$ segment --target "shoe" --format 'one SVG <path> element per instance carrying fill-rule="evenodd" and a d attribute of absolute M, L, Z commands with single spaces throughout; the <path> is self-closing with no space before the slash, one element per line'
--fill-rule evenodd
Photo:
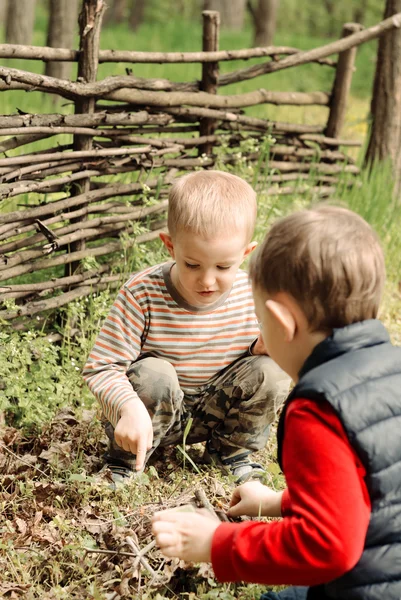
<path fill-rule="evenodd" d="M 227 474 L 235 477 L 235 483 L 240 484 L 253 479 L 264 479 L 266 475 L 265 469 L 259 464 L 250 460 L 251 450 L 239 449 L 229 455 L 222 455 L 213 447 L 210 440 L 208 439 L 203 457 L 203 462 L 214 465 L 219 467 Z"/>
<path fill-rule="evenodd" d="M 116 489 L 126 484 L 130 479 L 134 478 L 137 472 L 125 464 L 113 458 L 112 460 L 107 461 L 99 472 L 99 476 L 105 475 L 111 489 Z"/>

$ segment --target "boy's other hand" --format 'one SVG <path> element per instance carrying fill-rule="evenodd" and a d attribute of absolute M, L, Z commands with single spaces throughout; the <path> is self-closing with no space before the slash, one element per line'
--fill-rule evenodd
<path fill-rule="evenodd" d="M 119 420 L 116 426 L 114 433 L 115 440 L 118 445 L 126 451 L 136 455 L 136 470 L 139 471 L 143 468 L 146 457 L 146 452 L 152 448 L 153 438 L 153 428 L 150 416 L 144 404 L 139 400 L 135 401 L 128 401 L 122 406 Z"/>
<path fill-rule="evenodd" d="M 267 349 L 266 349 L 262 335 L 263 334 L 260 334 L 252 348 L 252 355 L 268 355 Z"/>
<path fill-rule="evenodd" d="M 263 485 L 260 482 L 254 481 L 245 483 L 234 490 L 230 503 L 230 507 L 227 513 L 229 516 L 236 517 L 243 515 L 252 516 L 264 516 L 277 517 L 281 516 L 281 508 L 282 492 L 276 492 Z"/>
<path fill-rule="evenodd" d="M 212 539 L 216 528 L 220 525 L 220 521 L 211 516 L 206 515 L 205 512 L 189 513 L 182 513 L 169 510 L 155 513 L 152 520 L 152 531 L 155 536 L 157 544 L 164 555 L 168 557 L 177 557 L 189 562 L 211 562 L 211 553 Z"/>

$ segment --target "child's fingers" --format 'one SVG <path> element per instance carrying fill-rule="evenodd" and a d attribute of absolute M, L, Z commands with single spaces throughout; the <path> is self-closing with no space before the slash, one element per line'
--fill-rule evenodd
<path fill-rule="evenodd" d="M 142 436 L 138 439 L 137 443 L 136 450 L 134 453 L 136 454 L 136 470 L 138 471 L 142 469 L 143 468 L 146 457 L 147 447 L 147 439 Z"/>
<path fill-rule="evenodd" d="M 230 501 L 230 508 L 234 506 L 240 502 L 241 500 L 241 496 L 239 490 L 238 492 L 238 488 L 236 488 L 232 494 Z"/>

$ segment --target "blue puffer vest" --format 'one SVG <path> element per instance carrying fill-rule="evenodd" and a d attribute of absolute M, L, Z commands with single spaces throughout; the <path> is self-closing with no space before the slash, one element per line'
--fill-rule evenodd
<path fill-rule="evenodd" d="M 372 511 L 363 553 L 355 567 L 342 576 L 324 585 L 310 588 L 308 598 L 344 600 L 401 600 L 401 347 L 392 346 L 386 329 L 379 320 L 367 320 L 334 331 L 332 335 L 316 346 L 299 373 L 299 381 L 288 398 L 280 418 L 278 430 L 278 459 L 282 468 L 282 448 L 285 432 L 285 413 L 291 401 L 297 398 L 307 398 L 318 402 L 327 400 L 339 417 L 350 442 L 367 471 L 366 482 L 372 505 Z"/>

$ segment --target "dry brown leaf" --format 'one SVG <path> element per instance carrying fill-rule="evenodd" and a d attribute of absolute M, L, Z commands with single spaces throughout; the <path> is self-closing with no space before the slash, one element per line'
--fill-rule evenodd
<path fill-rule="evenodd" d="M 27 523 L 23 519 L 16 517 L 18 518 L 15 518 L 14 522 L 16 526 L 18 531 L 22 534 L 25 535 L 27 531 Z"/>

